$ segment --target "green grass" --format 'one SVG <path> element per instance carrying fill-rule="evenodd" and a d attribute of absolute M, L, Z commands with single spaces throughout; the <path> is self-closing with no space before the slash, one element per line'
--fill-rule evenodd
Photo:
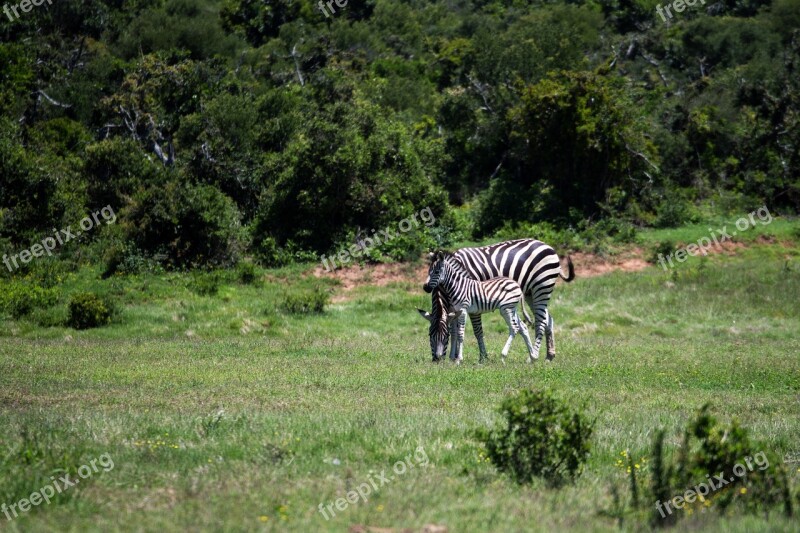
<path fill-rule="evenodd" d="M 799 254 L 795 244 L 754 246 L 738 257 L 714 256 L 704 263 L 694 260 L 666 273 L 655 267 L 634 275 L 618 273 L 559 285 L 551 305 L 556 322 L 556 361 L 526 365 L 524 344 L 517 338 L 506 366 L 498 361 L 506 327 L 497 313 L 484 319 L 491 362 L 478 366 L 476 344 L 468 331 L 464 365 L 431 364 L 426 325 L 414 307 L 429 307 L 429 297 L 411 282 L 382 287 L 361 287 L 320 315 L 290 316 L 279 310 L 301 268 L 269 271 L 262 286 L 241 285 L 226 277 L 214 297 L 193 292 L 191 275 L 169 274 L 99 279 L 99 270 L 88 267 L 67 275 L 60 286 L 62 305 L 71 293 L 89 289 L 112 295 L 122 311 L 108 327 L 82 331 L 37 325 L 42 318 L 0 322 L 0 503 L 12 504 L 43 486 L 56 469 L 75 469 L 106 452 L 114 459 L 114 469 L 93 475 L 49 505 L 42 505 L 10 523 L 0 514 L 3 530 L 207 530 L 346 531 L 354 524 L 420 530 L 425 523 L 445 524 L 451 531 L 612 530 L 617 522 L 598 513 L 612 507 L 610 485 L 626 486 L 626 475 L 615 463 L 622 449 L 643 457 L 658 427 L 670 430 L 669 445 L 678 445 L 680 431 L 703 403 L 712 402 L 720 419 L 738 418 L 773 458 L 800 449 L 800 272 L 784 261 Z M 496 409 L 504 395 L 524 387 L 546 387 L 576 404 L 586 402 L 596 425 L 592 454 L 577 484 L 558 490 L 539 484 L 521 488 L 487 464 L 472 432 L 497 420 Z M 317 510 L 318 503 L 330 503 L 352 489 L 416 451 L 422 446 L 430 466 L 413 468 L 327 522 Z M 683 518 L 680 528 L 725 531 L 791 531 L 798 527 L 776 511 L 767 517 L 712 512 Z M 622 528 L 636 531 L 647 526 L 639 516 L 630 516 Z M 796 464 L 790 474 L 796 491 L 800 481 Z M 39 313 L 62 314 L 59 306 Z"/>

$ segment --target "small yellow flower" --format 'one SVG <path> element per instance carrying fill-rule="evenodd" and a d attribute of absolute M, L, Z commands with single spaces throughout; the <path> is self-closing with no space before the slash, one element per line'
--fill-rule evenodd
<path fill-rule="evenodd" d="M 705 500 L 704 502 L 704 506 L 706 507 L 710 507 L 711 505 L 711 501 L 709 500 Z"/>
<path fill-rule="evenodd" d="M 264 515 L 262 515 L 258 517 L 260 522 L 267 522 L 269 519 L 269 517 Z"/>
<path fill-rule="evenodd" d="M 377 505 L 376 509 L 378 512 L 382 512 L 384 510 L 384 506 L 382 504 L 378 504 L 380 505 Z"/>
<path fill-rule="evenodd" d="M 739 494 L 746 494 L 747 492 L 747 491 L 746 487 L 742 487 L 739 492 L 741 493 Z"/>
<path fill-rule="evenodd" d="M 638 463 L 634 465 L 637 470 L 638 468 L 639 470 L 640 466 Z"/>

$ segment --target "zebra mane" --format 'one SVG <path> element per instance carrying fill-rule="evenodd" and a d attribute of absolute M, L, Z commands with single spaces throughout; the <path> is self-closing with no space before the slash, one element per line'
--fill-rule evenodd
<path fill-rule="evenodd" d="M 439 260 L 443 261 L 450 265 L 457 274 L 470 279 L 474 279 L 474 278 L 465 267 L 461 261 L 453 254 L 443 250 L 439 250 L 436 254 L 432 254 L 431 259 L 431 264 L 432 264 Z"/>
<path fill-rule="evenodd" d="M 442 290 L 437 287 L 432 294 L 432 310 L 431 314 L 434 318 L 430 326 L 431 333 L 432 332 L 439 328 L 444 327 L 446 330 L 446 323 L 449 310 L 450 301 L 446 294 Z"/>

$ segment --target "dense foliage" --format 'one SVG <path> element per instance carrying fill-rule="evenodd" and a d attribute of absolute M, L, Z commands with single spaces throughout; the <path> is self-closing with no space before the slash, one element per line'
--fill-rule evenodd
<path fill-rule="evenodd" d="M 461 236 L 481 237 L 536 223 L 579 226 L 587 220 L 616 219 L 634 225 L 670 226 L 692 220 L 700 209 L 743 210 L 767 204 L 773 212 L 796 212 L 800 201 L 800 0 L 728 0 L 691 7 L 663 21 L 653 0 L 548 1 L 542 0 L 355 0 L 327 15 L 311 0 L 222 0 L 63 0 L 0 18 L 0 252 L 16 253 L 54 228 L 63 228 L 106 204 L 119 214 L 119 224 L 85 236 L 107 241 L 109 270 L 153 260 L 171 268 L 231 264 L 244 253 L 268 264 L 318 256 L 352 244 L 362 230 L 387 227 L 427 206 L 437 216 L 437 228 L 424 228 L 426 236 L 441 245 Z"/>

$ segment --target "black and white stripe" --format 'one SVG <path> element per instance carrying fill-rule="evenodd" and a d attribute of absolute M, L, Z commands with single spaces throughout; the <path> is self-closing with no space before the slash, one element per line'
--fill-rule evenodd
<path fill-rule="evenodd" d="M 523 299 L 523 291 L 519 284 L 513 280 L 505 277 L 498 277 L 484 281 L 474 280 L 452 254 L 440 251 L 434 259 L 430 267 L 426 286 L 432 290 L 439 289 L 449 301 L 449 307 L 452 312 L 448 314 L 449 318 L 457 321 L 457 337 L 454 342 L 455 360 L 460 362 L 462 358 L 465 318 L 468 313 L 472 317 L 478 317 L 483 313 L 499 309 L 509 328 L 509 337 L 502 351 L 502 356 L 504 361 L 517 332 L 522 334 L 528 348 L 530 360 L 534 359 L 533 347 L 526 327 L 517 314 L 517 306 Z M 482 344 L 482 331 L 478 342 Z M 483 345 L 482 353 L 486 351 Z"/>
<path fill-rule="evenodd" d="M 470 275 L 477 280 L 486 280 L 501 276 L 512 279 L 520 285 L 524 293 L 527 305 L 533 310 L 535 319 L 533 323 L 523 308 L 523 313 L 528 323 L 532 323 L 535 328 L 534 358 L 538 358 L 543 335 L 547 337 L 547 359 L 552 360 L 555 356 L 555 347 L 553 329 L 553 321 L 547 309 L 552 292 L 558 276 L 568 282 L 574 279 L 574 269 L 571 259 L 567 256 L 568 275 L 564 276 L 561 272 L 560 260 L 554 249 L 546 244 L 534 239 L 519 239 L 481 247 L 459 249 L 453 254 Z M 482 360 L 486 356 L 482 341 L 479 339 Z M 425 286 L 425 291 L 430 292 L 429 288 Z"/>

